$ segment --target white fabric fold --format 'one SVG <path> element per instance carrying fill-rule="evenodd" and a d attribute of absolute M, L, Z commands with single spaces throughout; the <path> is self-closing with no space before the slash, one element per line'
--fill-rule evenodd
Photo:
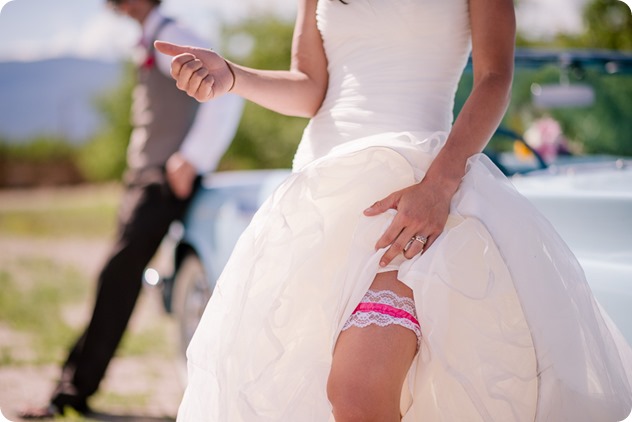
<path fill-rule="evenodd" d="M 423 345 L 412 367 L 402 399 L 404 421 L 548 421 L 616 421 L 624 418 L 630 407 L 630 387 L 620 353 L 629 353 L 629 348 L 605 322 L 576 261 L 546 221 L 502 177 L 488 170 L 482 157 L 474 157 L 453 203 L 446 230 L 425 254 L 404 262 L 399 269 L 399 278 L 413 289 L 423 336 Z M 265 202 L 237 244 L 189 348 L 190 380 L 178 420 L 247 421 L 321 421 L 331 419 L 331 409 L 325 393 L 332 351 L 341 328 L 370 285 L 383 252 L 372 249 L 394 214 L 365 217 L 362 209 L 395 190 L 411 185 L 425 169 L 411 167 L 410 162 L 429 162 L 442 144 L 432 148 L 409 133 L 383 136 L 378 147 L 377 137 L 346 146 L 296 172 Z"/>

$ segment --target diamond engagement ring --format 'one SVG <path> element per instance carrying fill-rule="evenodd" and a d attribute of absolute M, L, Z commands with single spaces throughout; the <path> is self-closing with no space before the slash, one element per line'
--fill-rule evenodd
<path fill-rule="evenodd" d="M 428 240 L 426 236 L 420 235 L 416 235 L 410 240 L 413 241 L 417 241 L 421 243 L 422 245 L 422 247 L 426 245 L 427 241 Z"/>
<path fill-rule="evenodd" d="M 422 245 L 422 253 L 427 241 L 427 237 L 422 235 L 416 235 L 409 240 L 404 248 L 404 252 L 406 252 L 415 241 L 420 242 Z"/>

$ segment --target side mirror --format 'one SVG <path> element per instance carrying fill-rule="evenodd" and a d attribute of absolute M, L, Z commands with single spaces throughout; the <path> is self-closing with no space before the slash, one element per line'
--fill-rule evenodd
<path fill-rule="evenodd" d="M 595 92 L 591 86 L 583 84 L 560 84 L 540 85 L 536 83 L 531 85 L 532 100 L 535 107 L 548 109 L 553 108 L 576 107 L 586 107 L 594 104 L 595 98 Z"/>

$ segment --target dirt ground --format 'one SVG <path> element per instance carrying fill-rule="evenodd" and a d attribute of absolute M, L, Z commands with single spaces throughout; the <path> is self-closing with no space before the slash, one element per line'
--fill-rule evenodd
<path fill-rule="evenodd" d="M 167 333 L 164 340 L 174 353 L 152 353 L 142 356 L 118 357 L 114 359 L 101 386 L 99 393 L 91 403 L 97 414 L 89 419 L 77 418 L 64 418 L 55 420 L 124 421 L 134 422 L 173 421 L 182 395 L 184 382 L 182 361 L 178 359 L 175 324 L 163 311 L 158 289 L 145 288 L 141 296 L 130 326 L 131 331 L 146 324 L 165 324 Z M 0 270 L 12 260 L 33 254 L 70 265 L 87 275 L 87 279 L 93 280 L 105 257 L 109 241 L 99 239 L 31 239 L 22 237 L 10 238 L 0 236 Z M 46 403 L 59 375 L 59 366 L 55 364 L 13 366 L 0 359 L 0 422 L 5 422 L 1 415 L 11 421 L 18 421 L 17 411 L 29 406 L 38 406 Z M 0 348 L 5 350 L 25 343 L 24 333 L 12 331 L 5 322 L 0 320 Z M 68 318 L 82 325 L 88 319 L 90 299 L 79 305 L 75 305 L 66 311 L 71 314 Z M 7 204 L 9 199 L 5 192 L 0 191 L 0 203 Z M 115 401 L 120 398 L 120 405 Z"/>

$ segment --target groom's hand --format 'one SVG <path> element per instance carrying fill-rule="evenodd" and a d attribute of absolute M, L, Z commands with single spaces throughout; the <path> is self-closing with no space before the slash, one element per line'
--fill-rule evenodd
<path fill-rule="evenodd" d="M 162 41 L 157 41 L 153 44 L 159 52 L 173 57 L 171 65 L 171 75 L 176 81 L 177 87 L 192 97 L 201 102 L 210 100 L 228 92 L 233 82 L 233 77 L 225 60 L 212 50 L 194 47 L 182 46 Z"/>
<path fill-rule="evenodd" d="M 166 177 L 170 187 L 175 196 L 181 199 L 186 199 L 191 195 L 195 178 L 196 178 L 197 172 L 195 168 L 179 151 L 170 156 L 166 163 Z"/>

